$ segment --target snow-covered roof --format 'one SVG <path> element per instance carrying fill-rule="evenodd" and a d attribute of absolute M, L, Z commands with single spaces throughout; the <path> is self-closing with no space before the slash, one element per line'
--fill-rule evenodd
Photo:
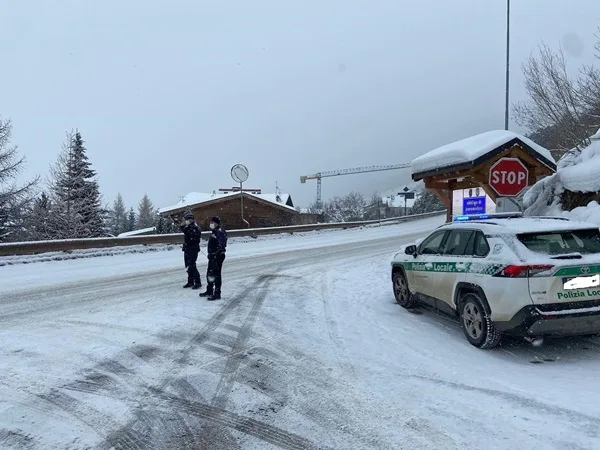
<path fill-rule="evenodd" d="M 411 166 L 413 175 L 464 165 L 478 165 L 480 160 L 499 148 L 500 152 L 513 145 L 518 140 L 536 154 L 537 158 L 554 168 L 556 163 L 550 151 L 521 135 L 510 131 L 500 130 L 495 130 L 480 134 L 439 147 L 413 160 Z"/>
<path fill-rule="evenodd" d="M 221 200 L 230 197 L 239 196 L 240 192 L 232 192 L 224 193 L 220 192 L 206 193 L 191 192 L 181 199 L 177 204 L 162 208 L 159 209 L 159 213 L 166 213 L 205 203 Z M 245 196 L 252 197 L 274 204 L 280 207 L 295 211 L 294 208 L 286 204 L 290 198 L 290 194 L 279 194 L 280 201 L 277 200 L 277 194 L 255 194 L 247 192 L 244 192 Z"/>
<path fill-rule="evenodd" d="M 142 234 L 146 234 L 151 233 L 156 231 L 156 227 L 150 227 L 148 228 L 140 229 L 122 233 L 121 233 L 116 237 L 128 237 Z"/>

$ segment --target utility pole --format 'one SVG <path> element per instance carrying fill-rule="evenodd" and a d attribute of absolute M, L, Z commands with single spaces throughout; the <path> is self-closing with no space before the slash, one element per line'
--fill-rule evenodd
<path fill-rule="evenodd" d="M 509 84 L 510 82 L 509 77 L 510 69 L 509 71 L 510 55 L 510 0 L 507 0 L 506 7 L 506 73 L 505 100 L 505 130 L 509 130 Z"/>

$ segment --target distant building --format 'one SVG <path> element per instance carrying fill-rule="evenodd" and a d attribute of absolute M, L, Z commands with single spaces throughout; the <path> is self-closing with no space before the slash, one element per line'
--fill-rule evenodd
<path fill-rule="evenodd" d="M 159 214 L 163 216 L 182 216 L 186 211 L 191 210 L 202 229 L 207 229 L 211 217 L 219 216 L 227 229 L 257 228 L 275 226 L 285 226 L 308 223 L 316 223 L 316 218 L 312 215 L 302 214 L 294 208 L 294 204 L 290 195 L 281 193 L 271 194 L 263 194 L 260 189 L 245 189 L 241 193 L 239 187 L 229 189 L 220 189 L 211 193 L 201 193 L 193 192 L 186 195 L 177 204 L 159 209 Z M 247 223 L 242 222 L 241 211 L 242 200 L 243 201 L 244 219 Z"/>

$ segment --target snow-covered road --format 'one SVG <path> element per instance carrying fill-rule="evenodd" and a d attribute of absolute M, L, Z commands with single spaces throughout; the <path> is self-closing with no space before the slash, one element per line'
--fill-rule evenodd
<path fill-rule="evenodd" d="M 233 244 L 229 248 L 224 274 L 224 300 L 211 303 L 180 287 L 185 280 L 180 252 L 173 251 L 0 267 L 0 448 L 65 449 L 95 448 L 102 449 L 266 449 L 271 448 L 404 449 L 595 449 L 600 448 L 600 387 L 596 379 L 600 368 L 600 341 L 587 338 L 560 340 L 538 348 L 514 342 L 493 351 L 481 351 L 467 344 L 456 321 L 429 311 L 412 314 L 395 305 L 389 277 L 389 258 L 400 245 L 421 235 L 444 220 L 437 218 L 407 224 Z"/>

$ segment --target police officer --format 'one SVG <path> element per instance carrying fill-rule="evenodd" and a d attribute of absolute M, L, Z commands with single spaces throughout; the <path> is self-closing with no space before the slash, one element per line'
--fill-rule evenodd
<path fill-rule="evenodd" d="M 227 235 L 225 231 L 221 226 L 221 221 L 219 217 L 212 217 L 210 221 L 211 234 L 208 240 L 207 249 L 208 256 L 207 287 L 206 291 L 200 294 L 201 297 L 208 297 L 207 300 L 217 300 L 221 298 L 221 287 L 222 283 L 221 272 L 223 263 L 225 259 L 225 255 L 227 243 Z"/>
<path fill-rule="evenodd" d="M 184 243 L 182 249 L 184 253 L 184 261 L 188 276 L 188 282 L 182 287 L 187 288 L 198 289 L 202 286 L 200 275 L 196 265 L 197 260 L 200 249 L 201 230 L 195 221 L 193 214 L 191 212 L 187 212 L 184 216 L 185 223 L 180 224 L 180 228 L 184 235 Z"/>

